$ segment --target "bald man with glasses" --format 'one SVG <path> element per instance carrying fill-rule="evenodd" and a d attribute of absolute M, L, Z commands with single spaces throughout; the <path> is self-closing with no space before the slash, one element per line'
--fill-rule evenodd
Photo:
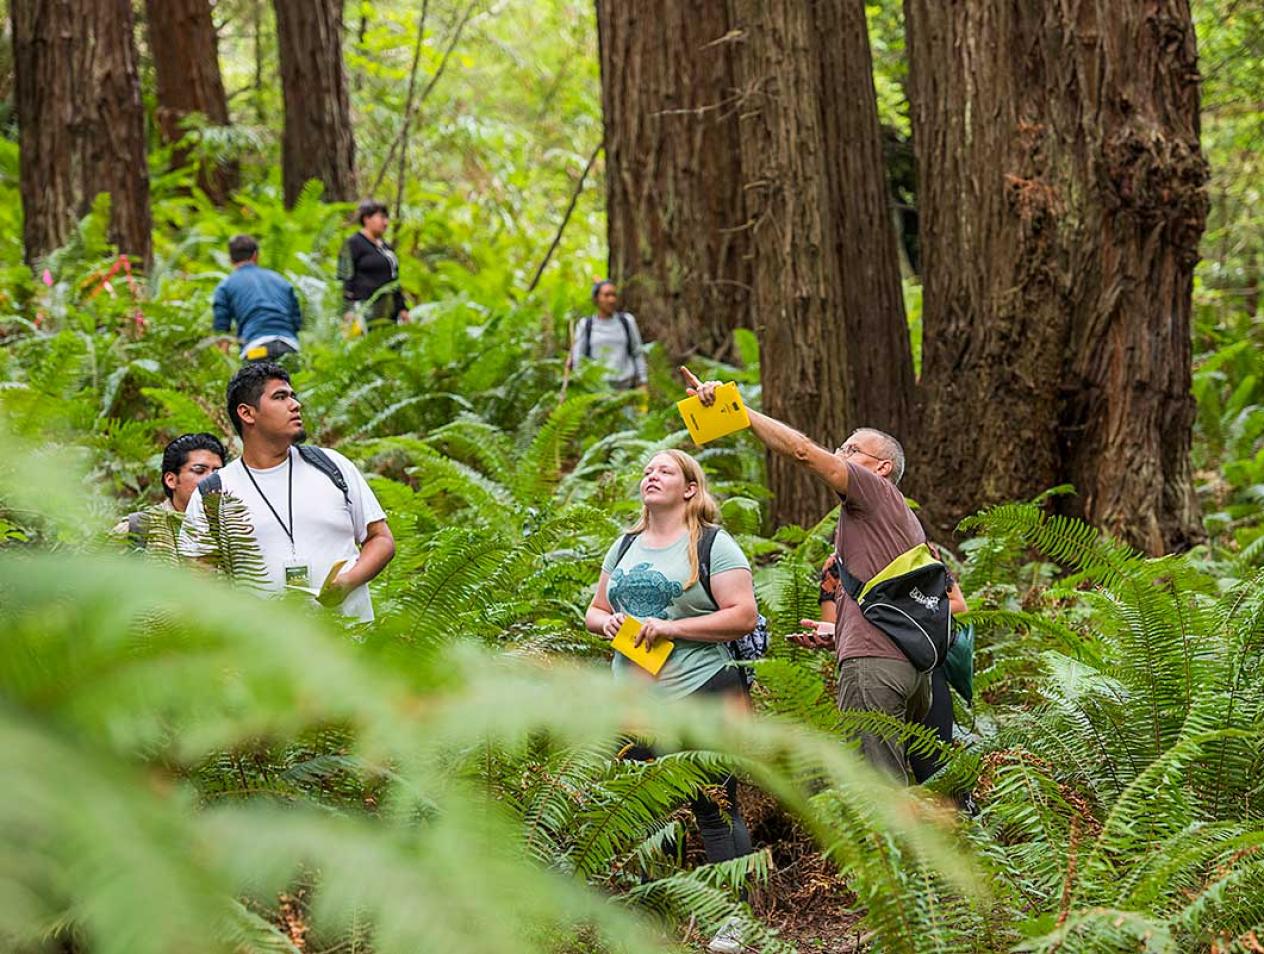
<path fill-rule="evenodd" d="M 839 495 L 842 505 L 835 535 L 835 549 L 848 572 L 862 581 L 871 579 L 898 556 L 926 541 L 925 532 L 897 487 L 906 467 L 902 446 L 893 436 L 872 428 L 859 428 L 833 453 L 794 428 L 748 408 L 752 432 L 772 451 L 797 462 Z M 880 712 L 907 723 L 920 723 L 931 704 L 930 676 L 917 670 L 890 637 L 864 618 L 856 601 L 844 591 L 839 597 L 837 621 L 831 632 L 826 625 L 797 639 L 804 645 L 835 648 L 839 666 L 838 706 L 843 711 Z M 909 783 L 909 765 L 903 741 L 867 732 L 859 734 L 861 751 L 869 762 L 902 784 Z M 689 394 L 696 394 L 705 406 L 714 402 L 718 381 L 702 382 L 682 367 Z"/>

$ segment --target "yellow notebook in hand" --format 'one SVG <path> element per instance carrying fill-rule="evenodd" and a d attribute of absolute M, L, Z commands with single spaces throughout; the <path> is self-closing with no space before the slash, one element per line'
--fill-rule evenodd
<path fill-rule="evenodd" d="M 677 403 L 677 407 L 692 438 L 698 446 L 750 426 L 749 417 L 735 382 L 728 382 L 717 387 L 715 403 L 709 407 L 704 406 L 698 397 L 691 396 Z"/>
<path fill-rule="evenodd" d="M 674 648 L 674 643 L 669 640 L 659 640 L 650 648 L 634 645 L 636 636 L 642 628 L 642 623 L 634 617 L 627 616 L 612 641 L 613 648 L 645 670 L 657 676 Z"/>

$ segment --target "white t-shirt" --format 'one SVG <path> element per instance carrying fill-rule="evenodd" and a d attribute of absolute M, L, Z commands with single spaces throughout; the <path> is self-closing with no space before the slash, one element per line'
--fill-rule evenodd
<path fill-rule="evenodd" d="M 357 467 L 337 451 L 324 449 L 342 473 L 349 489 L 349 503 L 328 476 L 303 460 L 292 448 L 289 461 L 265 470 L 252 469 L 249 476 L 240 457 L 219 471 L 223 491 L 241 500 L 250 514 L 255 538 L 264 559 L 269 591 L 285 591 L 285 566 L 295 562 L 308 565 L 308 586 L 319 587 L 335 561 L 347 559 L 347 569 L 356 562 L 369 524 L 386 518 L 383 509 Z M 200 491 L 194 491 L 186 511 L 179 544 L 181 554 L 194 557 L 210 554 L 204 535 L 208 528 Z M 374 616 L 367 584 L 350 591 L 340 610 L 342 614 L 368 622 Z M 281 523 L 289 524 L 289 467 L 293 467 L 293 546 Z"/>

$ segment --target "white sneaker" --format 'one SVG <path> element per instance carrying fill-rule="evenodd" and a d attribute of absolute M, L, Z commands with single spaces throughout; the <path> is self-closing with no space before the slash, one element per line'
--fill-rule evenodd
<path fill-rule="evenodd" d="M 721 927 L 709 944 L 707 950 L 713 954 L 741 954 L 743 948 L 742 939 L 743 933 L 740 919 L 731 916 Z"/>

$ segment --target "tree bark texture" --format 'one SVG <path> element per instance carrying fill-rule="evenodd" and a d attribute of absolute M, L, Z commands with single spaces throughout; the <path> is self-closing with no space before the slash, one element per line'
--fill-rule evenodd
<path fill-rule="evenodd" d="M 841 270 L 835 254 L 821 98 L 821 74 L 814 55 L 813 25 L 808 6 L 796 0 L 730 0 L 731 16 L 737 30 L 737 73 L 742 84 L 740 140 L 753 261 L 752 304 L 760 334 L 763 405 L 765 412 L 828 442 L 844 432 L 850 400 L 842 356 L 847 345 L 838 297 Z M 767 465 L 774 521 L 813 522 L 836 503 L 825 488 L 794 462 L 770 453 Z"/>
<path fill-rule="evenodd" d="M 307 181 L 315 178 L 323 183 L 325 200 L 340 201 L 355 199 L 355 150 L 342 48 L 343 0 L 274 0 L 285 116 L 282 146 L 282 171 L 286 205 L 294 205 Z"/>
<path fill-rule="evenodd" d="M 857 0 L 730 0 L 737 76 L 742 93 L 740 134 L 745 198 L 753 260 L 752 303 L 762 347 L 761 369 L 764 411 L 827 444 L 839 443 L 858 425 L 874 426 L 899 434 L 904 428 L 912 383 L 911 359 L 900 289 L 896 240 L 886 188 L 863 4 Z M 769 479 L 776 522 L 813 523 L 838 501 L 797 463 L 769 456 Z"/>
<path fill-rule="evenodd" d="M 921 434 L 914 451 L 913 492 L 934 522 L 945 528 L 983 504 L 1028 497 L 1067 481 L 1079 490 L 1068 508 L 1152 553 L 1184 545 L 1199 535 L 1189 461 L 1192 419 L 1190 333 L 1192 275 L 1206 216 L 1205 167 L 1198 140 L 1199 83 L 1194 34 L 1187 0 L 1057 0 L 1036 4 L 1015 0 L 905 0 L 914 135 L 918 153 L 925 302 Z"/>
<path fill-rule="evenodd" d="M 872 426 L 906 440 L 915 381 L 902 289 L 898 237 L 887 179 L 864 0 L 815 0 L 811 5 L 816 38 L 815 59 L 819 67 L 827 184 L 830 196 L 829 234 L 841 273 L 836 298 L 843 317 L 844 339 L 825 352 L 830 360 L 844 360 L 849 398 L 846 427 Z M 842 435 L 821 435 L 843 442 Z"/>
<path fill-rule="evenodd" d="M 15 61 L 15 99 L 20 125 L 20 171 L 26 259 L 30 264 L 66 242 L 98 193 L 107 192 L 111 197 L 110 239 L 124 252 L 147 265 L 151 254 L 151 222 L 146 146 L 130 0 L 13 0 L 11 7 Z"/>
<path fill-rule="evenodd" d="M 157 124 L 165 141 L 174 144 L 184 137 L 183 121 L 191 114 L 201 113 L 211 125 L 226 126 L 230 121 L 220 67 L 217 38 L 209 0 L 146 0 L 149 35 L 157 82 Z M 237 183 L 236 167 L 205 168 L 199 175 L 199 186 L 218 204 L 222 204 Z M 187 155 L 179 154 L 174 158 L 177 166 L 189 161 Z"/>
<path fill-rule="evenodd" d="M 692 5 L 669 0 L 597 0 L 597 16 L 605 125 L 606 179 L 610 277 L 618 283 L 625 307 L 636 315 L 648 338 L 658 341 L 675 360 L 697 352 L 722 358 L 730 354 L 733 328 L 751 325 L 751 280 L 750 235 L 745 223 L 738 121 L 738 97 L 734 77 L 726 0 L 700 0 Z"/>

